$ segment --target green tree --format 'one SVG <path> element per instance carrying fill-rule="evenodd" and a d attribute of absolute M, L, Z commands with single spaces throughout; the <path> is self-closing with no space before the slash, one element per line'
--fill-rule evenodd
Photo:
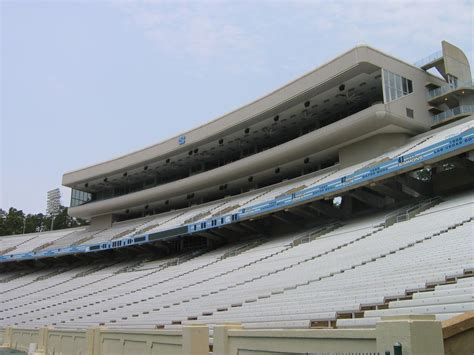
<path fill-rule="evenodd" d="M 5 210 L 1 209 L 0 210 L 0 235 L 8 235 L 6 224 L 7 213 Z"/>
<path fill-rule="evenodd" d="M 22 210 L 18 210 L 12 207 L 8 210 L 8 212 L 5 219 L 5 227 L 9 235 L 10 234 L 21 234 L 23 231 L 23 224 L 25 216 Z"/>
<path fill-rule="evenodd" d="M 39 232 L 43 231 L 47 229 L 46 220 L 46 216 L 41 213 L 37 213 L 39 214 L 28 214 L 25 218 L 25 233 L 30 233 Z"/>
<path fill-rule="evenodd" d="M 8 211 L 0 209 L 0 236 L 21 234 L 24 233 L 31 233 L 47 231 L 51 230 L 51 217 L 41 213 L 24 215 L 23 211 L 11 207 Z M 67 212 L 67 207 L 61 205 L 59 214 L 54 217 L 53 230 L 72 228 L 87 225 L 87 221 L 82 219 L 70 217 Z"/>
<path fill-rule="evenodd" d="M 59 214 L 54 218 L 53 229 L 55 230 L 62 229 L 71 228 L 83 225 L 87 224 L 86 223 L 86 221 L 81 219 L 77 219 L 72 217 L 68 215 L 68 211 L 66 207 L 62 206 L 61 205 Z M 48 217 L 50 222 L 50 217 Z"/>

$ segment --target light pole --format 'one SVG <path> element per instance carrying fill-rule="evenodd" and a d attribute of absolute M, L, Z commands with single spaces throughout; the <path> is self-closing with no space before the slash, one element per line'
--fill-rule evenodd
<path fill-rule="evenodd" d="M 53 230 L 55 216 L 60 212 L 60 197 L 61 197 L 59 188 L 55 189 L 47 192 L 47 213 L 51 218 L 51 230 Z"/>

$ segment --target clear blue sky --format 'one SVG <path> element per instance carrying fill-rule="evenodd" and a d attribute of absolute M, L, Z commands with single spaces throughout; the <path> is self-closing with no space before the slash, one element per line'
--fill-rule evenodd
<path fill-rule="evenodd" d="M 64 172 L 105 160 L 157 142 L 221 115 L 266 93 L 299 76 L 359 43 L 366 43 L 411 63 L 441 48 L 440 41 L 445 39 L 462 48 L 473 63 L 473 1 L 373 2 L 351 1 L 145 1 L 79 1 L 1 0 L 1 175 L 0 208 L 13 206 L 34 213 L 45 211 L 46 191 L 59 186 Z M 63 204 L 69 205 L 69 189 L 63 189 Z"/>

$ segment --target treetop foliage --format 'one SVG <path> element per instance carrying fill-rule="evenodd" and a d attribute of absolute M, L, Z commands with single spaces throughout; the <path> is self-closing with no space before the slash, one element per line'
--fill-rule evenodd
<path fill-rule="evenodd" d="M 42 213 L 34 214 L 26 214 L 21 210 L 11 207 L 6 211 L 0 208 L 0 236 L 48 231 L 51 230 L 51 216 L 48 216 Z M 67 213 L 67 207 L 61 205 L 59 214 L 54 217 L 53 230 L 66 229 L 81 226 L 88 224 L 86 220 L 71 217 Z"/>

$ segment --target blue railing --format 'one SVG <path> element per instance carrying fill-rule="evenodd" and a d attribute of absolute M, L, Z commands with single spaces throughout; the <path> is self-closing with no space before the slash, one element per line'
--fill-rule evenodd
<path fill-rule="evenodd" d="M 441 113 L 433 116 L 433 121 L 438 122 L 444 120 L 448 118 L 462 114 L 474 114 L 474 105 L 465 105 L 457 107 L 454 108 Z"/>
<path fill-rule="evenodd" d="M 421 67 L 427 64 L 435 61 L 443 57 L 443 55 L 442 51 L 438 51 L 434 53 L 433 53 L 430 55 L 422 59 L 421 59 L 414 63 L 415 66 L 420 67 Z"/>
<path fill-rule="evenodd" d="M 438 88 L 434 89 L 428 91 L 427 96 L 428 100 L 433 98 L 444 94 L 457 89 L 464 88 L 472 88 L 474 85 L 474 80 L 473 80 L 469 82 L 459 82 L 456 84 L 448 84 Z"/>

